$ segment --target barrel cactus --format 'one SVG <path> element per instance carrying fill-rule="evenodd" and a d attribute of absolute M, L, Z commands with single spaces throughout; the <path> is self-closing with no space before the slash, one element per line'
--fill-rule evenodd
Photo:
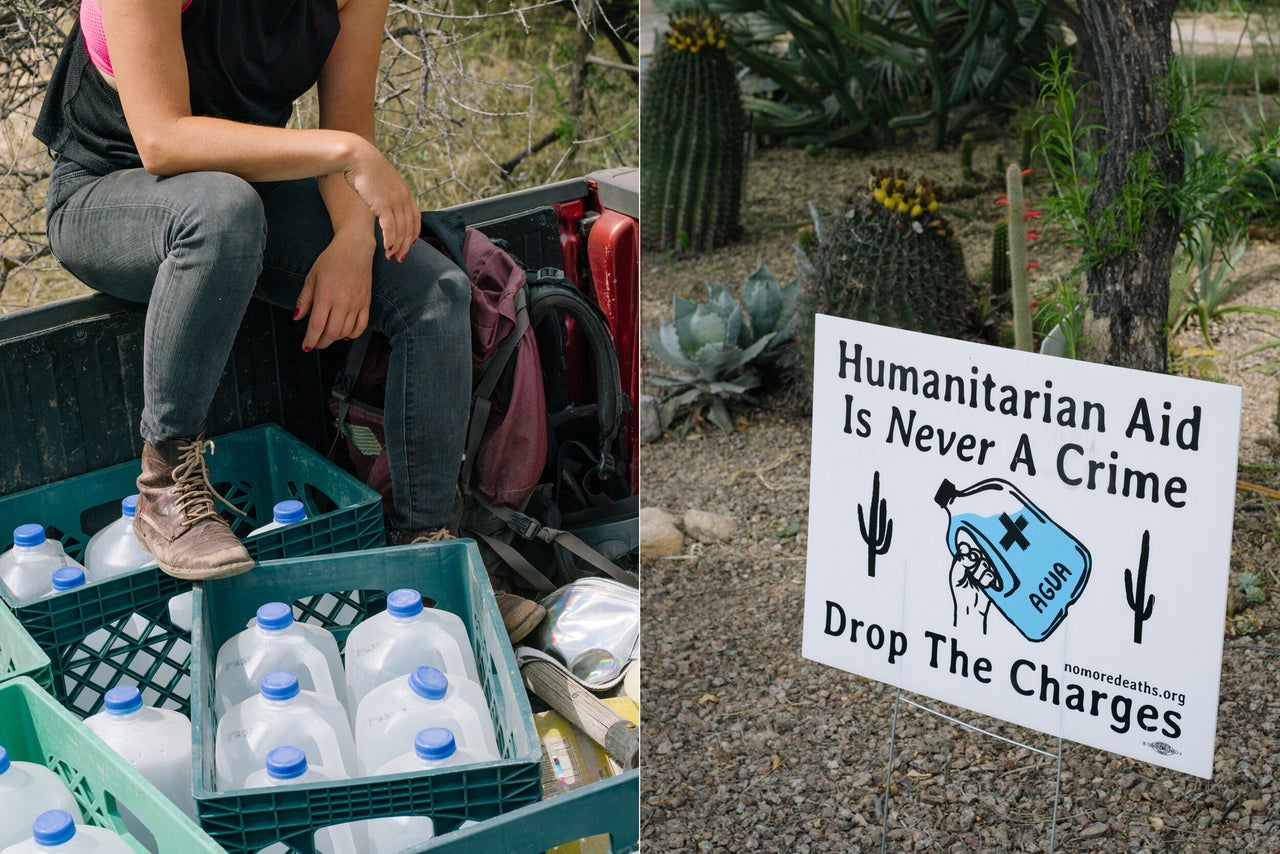
<path fill-rule="evenodd" d="M 803 281 L 809 311 L 959 338 L 972 328 L 978 294 L 967 278 L 962 248 L 939 210 L 934 184 L 923 178 L 911 183 L 902 170 L 875 170 L 864 193 L 857 195 L 851 209 L 838 221 L 828 226 L 816 249 L 809 253 Z M 802 350 L 811 355 L 812 342 L 802 337 Z M 812 324 L 800 325 L 811 339 Z"/>
<path fill-rule="evenodd" d="M 643 239 L 649 248 L 700 252 L 724 245 L 738 236 L 744 170 L 745 121 L 734 65 L 726 51 L 726 34 L 718 16 L 686 12 L 669 18 L 669 30 L 660 42 L 647 71 L 641 101 L 641 131 L 645 147 L 641 183 Z"/>

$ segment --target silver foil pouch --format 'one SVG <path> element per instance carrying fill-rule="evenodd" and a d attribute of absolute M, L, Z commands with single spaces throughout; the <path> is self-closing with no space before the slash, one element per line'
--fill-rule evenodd
<path fill-rule="evenodd" d="M 593 691 L 604 691 L 616 686 L 624 677 L 632 661 L 639 654 L 640 610 L 638 590 L 610 579 L 590 577 L 578 580 L 555 591 L 541 601 L 548 615 L 522 643 L 546 654 L 561 663 L 576 680 Z"/>

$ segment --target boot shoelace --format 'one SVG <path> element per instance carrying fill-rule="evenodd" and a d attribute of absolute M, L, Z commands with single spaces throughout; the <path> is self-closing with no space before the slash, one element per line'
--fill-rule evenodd
<path fill-rule="evenodd" d="M 172 477 L 180 492 L 178 507 L 186 516 L 188 526 L 204 519 L 223 521 L 217 512 L 214 500 L 219 501 L 237 515 L 244 516 L 241 512 L 214 489 L 209 479 L 209 472 L 204 456 L 206 448 L 211 455 L 215 450 L 214 442 L 201 436 L 192 440 L 181 449 L 179 462 L 172 469 Z"/>
<path fill-rule="evenodd" d="M 415 538 L 411 540 L 411 544 L 434 542 L 456 539 L 455 535 L 451 533 L 447 527 L 442 527 L 427 534 Z"/>

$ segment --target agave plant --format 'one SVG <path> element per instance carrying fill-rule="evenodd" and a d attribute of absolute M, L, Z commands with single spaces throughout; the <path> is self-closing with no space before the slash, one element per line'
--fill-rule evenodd
<path fill-rule="evenodd" d="M 705 411 L 707 418 L 728 433 L 733 428 L 726 401 L 737 399 L 752 402 L 751 392 L 762 385 L 761 371 L 785 366 L 792 356 L 790 347 L 799 319 L 796 309 L 799 285 L 780 286 L 775 276 L 762 263 L 747 281 L 743 288 L 745 308 L 723 284 L 707 283 L 708 300 L 701 304 L 676 295 L 673 299 L 673 320 L 663 319 L 658 330 L 645 330 L 645 337 L 654 355 L 676 372 L 646 376 L 646 383 L 668 390 L 658 410 L 664 428 L 670 426 L 678 415 Z"/>

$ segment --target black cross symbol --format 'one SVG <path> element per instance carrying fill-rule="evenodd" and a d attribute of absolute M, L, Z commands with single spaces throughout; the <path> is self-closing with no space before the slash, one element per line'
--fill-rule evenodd
<path fill-rule="evenodd" d="M 1000 546 L 1007 551 L 1016 543 L 1021 549 L 1025 550 L 1030 546 L 1029 541 L 1022 532 L 1028 524 L 1026 518 L 1020 515 L 1016 520 L 1010 518 L 1007 513 L 1001 513 L 998 520 L 1005 526 L 1007 534 L 1000 540 Z"/>

